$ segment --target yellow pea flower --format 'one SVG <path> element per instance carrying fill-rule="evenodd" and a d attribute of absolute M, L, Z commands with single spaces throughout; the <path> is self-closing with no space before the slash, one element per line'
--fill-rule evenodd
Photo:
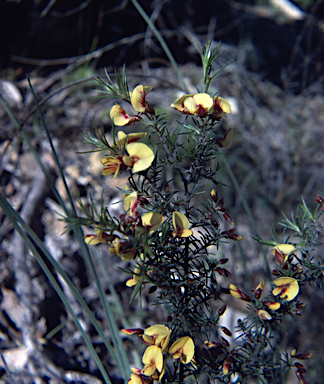
<path fill-rule="evenodd" d="M 133 173 L 139 172 L 145 170 L 150 167 L 155 157 L 153 151 L 146 144 L 140 143 L 131 143 L 126 145 L 126 149 L 129 155 L 123 157 L 123 161 L 127 166 L 132 167 Z"/>
<path fill-rule="evenodd" d="M 175 211 L 174 213 L 173 211 L 173 218 L 172 220 L 174 229 L 173 234 L 174 237 L 188 237 L 192 235 L 193 234 L 192 230 L 188 229 L 190 228 L 190 224 L 186 216 L 180 212 Z"/>
<path fill-rule="evenodd" d="M 286 298 L 287 302 L 292 300 L 298 295 L 299 291 L 299 287 L 298 282 L 296 279 L 289 277 L 282 277 L 273 281 L 273 284 L 277 286 L 277 288 L 274 288 L 272 292 L 274 296 L 280 295 L 280 298 Z"/>
<path fill-rule="evenodd" d="M 150 212 L 146 213 L 141 216 L 142 224 L 149 233 L 150 234 L 151 234 L 156 231 L 160 228 L 164 220 L 163 215 L 159 214 L 161 213 L 153 212 Z"/>
<path fill-rule="evenodd" d="M 135 122 L 141 120 L 141 117 L 136 115 L 131 115 L 126 112 L 120 105 L 116 104 L 112 107 L 112 108 L 110 112 L 110 116 L 116 126 L 121 126 L 130 125 Z"/>
<path fill-rule="evenodd" d="M 155 345 L 161 348 L 163 353 L 167 352 L 167 350 L 171 335 L 171 331 L 168 327 L 164 325 L 157 324 L 155 325 L 150 327 L 145 330 L 143 335 L 143 339 L 144 343 L 151 345 Z"/>
<path fill-rule="evenodd" d="M 153 109 L 152 108 L 148 103 L 146 100 L 146 95 L 154 88 L 149 86 L 138 85 L 134 90 L 134 91 L 130 93 L 131 104 L 136 111 L 142 113 L 146 113 L 155 114 Z"/>
<path fill-rule="evenodd" d="M 184 101 L 189 97 L 191 97 L 195 95 L 193 94 L 185 94 L 174 101 L 174 103 L 172 103 L 170 107 L 172 107 L 184 114 L 189 114 L 189 112 L 185 106 L 184 105 Z"/>
<path fill-rule="evenodd" d="M 95 234 L 93 234 L 85 236 L 84 240 L 86 244 L 91 245 L 96 245 L 102 243 L 106 243 L 112 239 L 109 240 L 110 236 L 108 235 L 103 231 L 97 228 L 95 228 Z"/>
<path fill-rule="evenodd" d="M 133 247 L 132 243 L 126 241 L 122 241 L 118 238 L 117 238 L 111 243 L 112 247 L 109 250 L 111 254 L 116 254 L 122 258 L 124 260 L 129 261 L 133 259 L 135 257 L 136 253 L 136 248 L 133 248 Z"/>
<path fill-rule="evenodd" d="M 119 131 L 117 135 L 118 137 L 118 141 L 116 141 L 116 144 L 119 150 L 120 150 L 126 145 L 130 143 L 135 142 L 139 140 L 147 135 L 148 134 L 143 132 L 126 134 L 122 131 Z"/>
<path fill-rule="evenodd" d="M 289 244 L 280 244 L 272 248 L 271 252 L 275 258 L 280 264 L 284 264 L 287 260 L 289 255 L 296 251 L 296 249 L 293 245 Z"/>
<path fill-rule="evenodd" d="M 163 356 L 161 348 L 158 347 L 154 345 L 150 345 L 152 346 L 147 347 L 143 355 L 142 360 L 144 367 L 141 372 L 146 376 L 152 376 L 157 370 L 160 374 L 161 373 L 163 368 Z"/>
<path fill-rule="evenodd" d="M 114 173 L 114 178 L 116 178 L 116 177 L 120 171 L 120 170 L 125 169 L 125 168 L 121 160 L 114 156 L 108 156 L 102 159 L 101 158 L 101 162 L 104 166 L 103 170 L 102 171 L 102 175 L 106 176 L 110 175 Z"/>
<path fill-rule="evenodd" d="M 182 337 L 175 342 L 173 343 L 168 352 L 174 359 L 179 359 L 180 357 L 180 361 L 184 364 L 188 364 L 193 358 L 195 350 L 194 342 L 193 341 L 189 336 L 184 336 L 186 337 Z"/>
<path fill-rule="evenodd" d="M 171 106 L 175 108 L 184 114 L 190 114 L 195 115 L 201 117 L 206 117 L 213 106 L 213 99 L 206 93 L 200 93 L 196 94 L 189 94 L 182 96 L 175 101 Z"/>
<path fill-rule="evenodd" d="M 141 369 L 135 368 L 132 367 L 131 370 L 132 371 L 130 379 L 128 380 L 128 384 L 148 384 L 153 383 L 153 380 L 149 378 L 143 377 L 141 374 Z"/>
<path fill-rule="evenodd" d="M 227 100 L 217 96 L 216 95 L 213 99 L 213 103 L 212 107 L 209 112 L 209 116 L 215 121 L 219 121 L 221 118 L 227 114 L 231 113 L 231 108 Z"/>

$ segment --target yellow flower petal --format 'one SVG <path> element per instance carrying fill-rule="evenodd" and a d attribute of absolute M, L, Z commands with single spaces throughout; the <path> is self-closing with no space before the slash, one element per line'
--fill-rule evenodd
<path fill-rule="evenodd" d="M 129 125 L 137 121 L 138 121 L 142 119 L 138 116 L 132 115 L 127 114 L 125 110 L 120 106 L 116 103 L 112 108 L 110 112 L 110 116 L 116 126 L 122 126 Z"/>
<path fill-rule="evenodd" d="M 135 286 L 137 284 L 137 280 L 136 282 L 135 278 L 132 278 L 126 281 L 126 286 L 131 287 Z"/>
<path fill-rule="evenodd" d="M 175 211 L 174 213 L 173 211 L 173 216 L 172 220 L 174 229 L 173 234 L 174 237 L 188 237 L 192 235 L 194 233 L 189 229 L 190 225 L 189 221 L 185 215 L 180 212 Z"/>
<path fill-rule="evenodd" d="M 289 277 L 283 277 L 277 279 L 272 283 L 278 287 L 279 288 L 274 288 L 272 292 L 274 296 L 280 295 L 280 298 L 286 298 L 287 302 L 292 300 L 298 295 L 299 291 L 299 287 L 298 282 L 296 279 Z"/>
<path fill-rule="evenodd" d="M 183 102 L 184 107 L 187 109 L 190 114 L 196 115 L 201 117 L 205 117 L 206 116 L 213 105 L 213 100 L 208 94 L 204 93 L 199 93 L 185 99 Z"/>
<path fill-rule="evenodd" d="M 142 132 L 136 133 L 126 134 L 122 131 L 119 131 L 117 135 L 119 140 L 116 143 L 119 150 L 127 144 L 132 143 L 130 142 L 135 142 L 139 140 L 147 135 L 147 133 Z"/>
<path fill-rule="evenodd" d="M 147 111 L 148 105 L 148 104 L 145 99 L 146 94 L 151 91 L 154 88 L 149 86 L 138 85 L 130 95 L 131 99 L 131 103 L 134 109 L 138 112 L 144 113 Z"/>
<path fill-rule="evenodd" d="M 180 358 L 181 363 L 187 364 L 191 361 L 194 355 L 195 349 L 194 343 L 192 339 L 188 336 L 184 336 L 186 337 L 182 337 L 175 342 L 173 343 L 168 352 L 174 359 L 178 359 Z"/>
<path fill-rule="evenodd" d="M 120 160 L 113 156 L 109 156 L 102 159 L 101 158 L 101 163 L 105 166 L 103 170 L 102 171 L 102 175 L 106 176 L 110 175 L 114 173 L 114 177 L 115 179 L 120 170 L 122 163 Z"/>
<path fill-rule="evenodd" d="M 86 236 L 85 236 L 84 240 L 86 244 L 91 245 L 96 245 L 101 243 L 101 242 L 96 235 L 88 235 Z"/>
<path fill-rule="evenodd" d="M 161 213 L 153 212 L 149 212 L 141 216 L 142 224 L 149 232 L 149 234 L 151 234 L 160 228 L 164 220 L 163 215 L 159 214 Z"/>
<path fill-rule="evenodd" d="M 143 340 L 148 343 L 151 344 L 161 347 L 164 349 L 167 347 L 166 342 L 166 340 L 168 345 L 169 339 L 170 339 L 171 331 L 167 326 L 163 325 L 156 324 L 156 325 L 150 327 L 146 329 L 143 336 Z"/>
<path fill-rule="evenodd" d="M 125 197 L 124 200 L 124 209 L 130 216 L 134 216 L 136 214 L 138 205 L 138 193 L 135 191 Z"/>
<path fill-rule="evenodd" d="M 147 347 L 143 355 L 142 360 L 142 361 L 145 366 L 142 372 L 146 375 L 151 376 L 157 369 L 160 373 L 161 372 L 163 367 L 163 357 L 161 348 L 158 347 L 154 345 Z"/>
<path fill-rule="evenodd" d="M 193 96 L 195 94 L 185 94 L 174 101 L 174 103 L 172 103 L 170 107 L 173 107 L 179 111 L 183 113 L 189 113 L 187 109 L 184 106 L 184 101 L 188 98 Z"/>
<path fill-rule="evenodd" d="M 241 299 L 241 291 L 233 284 L 231 284 L 230 287 L 230 294 L 234 297 L 238 299 Z"/>
<path fill-rule="evenodd" d="M 129 165 L 131 162 L 133 169 L 133 173 L 139 172 L 145 170 L 150 167 L 155 157 L 153 151 L 146 144 L 140 143 L 131 143 L 126 145 L 126 149 L 130 157 L 123 157 L 123 161 L 124 161 L 126 165 L 131 166 Z"/>
<path fill-rule="evenodd" d="M 227 114 L 231 113 L 231 110 L 230 105 L 227 100 L 217 96 L 216 95 L 213 99 L 213 106 L 211 109 L 209 114 L 212 119 L 218 121 L 224 116 Z"/>
<path fill-rule="evenodd" d="M 296 249 L 293 245 L 289 244 L 280 244 L 272 248 L 271 252 L 279 263 L 284 264 L 287 260 L 289 255 L 295 252 L 297 250 Z"/>

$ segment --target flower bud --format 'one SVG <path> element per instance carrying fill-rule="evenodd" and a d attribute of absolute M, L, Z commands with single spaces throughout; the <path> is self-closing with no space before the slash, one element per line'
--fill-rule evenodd
<path fill-rule="evenodd" d="M 228 356 L 225 360 L 223 364 L 223 373 L 224 375 L 228 375 L 229 373 L 230 366 L 233 360 L 231 356 Z"/>
<path fill-rule="evenodd" d="M 275 311 L 276 310 L 280 308 L 280 304 L 279 302 L 263 301 L 263 305 L 264 305 L 270 309 Z"/>
<path fill-rule="evenodd" d="M 232 336 L 232 332 L 225 327 L 223 326 L 220 327 L 223 332 L 228 336 L 231 337 Z"/>
<path fill-rule="evenodd" d="M 223 268 L 224 276 L 229 278 L 233 276 L 232 275 L 230 271 L 229 271 L 225 268 Z"/>
<path fill-rule="evenodd" d="M 144 334 L 144 330 L 139 328 L 134 328 L 136 329 L 122 329 L 122 332 L 126 335 L 142 335 Z"/>
<path fill-rule="evenodd" d="M 154 293 L 157 289 L 157 286 L 151 286 L 148 292 L 150 294 Z"/>
<path fill-rule="evenodd" d="M 216 348 L 221 346 L 222 345 L 221 343 L 217 343 L 209 341 L 204 341 L 204 345 L 205 344 L 207 349 Z"/>
<path fill-rule="evenodd" d="M 241 291 L 233 284 L 231 284 L 230 287 L 230 292 L 232 296 L 240 300 L 247 301 L 247 302 L 251 302 L 251 298 Z"/>
<path fill-rule="evenodd" d="M 318 203 L 323 205 L 324 204 L 324 200 L 319 194 L 315 193 L 314 194 L 315 198 Z"/>
<path fill-rule="evenodd" d="M 148 198 L 147 200 L 146 198 L 142 196 L 138 196 L 138 203 L 139 201 L 140 205 L 144 205 L 149 204 Z"/>
<path fill-rule="evenodd" d="M 296 371 L 296 375 L 298 379 L 300 384 L 307 384 L 307 383 L 302 373 L 298 370 Z"/>
<path fill-rule="evenodd" d="M 229 343 L 225 338 L 221 337 L 220 336 L 222 344 L 226 347 L 229 347 L 231 345 Z"/>
<path fill-rule="evenodd" d="M 213 189 L 210 194 L 211 197 L 214 202 L 217 203 L 218 199 L 218 196 L 216 191 L 214 190 L 216 189 Z"/>
<path fill-rule="evenodd" d="M 219 267 L 217 267 L 216 270 L 218 273 L 219 274 L 222 276 L 224 275 L 224 271 L 223 268 Z"/>
<path fill-rule="evenodd" d="M 261 296 L 265 286 L 265 283 L 263 279 L 260 279 L 260 283 L 258 285 L 255 290 L 255 299 L 258 300 L 259 300 Z"/>
<path fill-rule="evenodd" d="M 228 262 L 228 258 L 222 258 L 224 259 L 220 259 L 219 262 L 220 264 L 224 264 Z"/>
<path fill-rule="evenodd" d="M 265 320 L 272 320 L 273 317 L 266 311 L 264 310 L 260 310 L 259 309 L 258 314 L 260 318 L 260 319 Z"/>
<path fill-rule="evenodd" d="M 218 309 L 218 312 L 219 316 L 222 316 L 225 312 L 227 308 L 227 307 L 228 306 L 224 305 Z"/>
<path fill-rule="evenodd" d="M 223 216 L 224 216 L 225 219 L 229 224 L 234 225 L 235 225 L 235 223 L 229 214 L 225 212 Z"/>
<path fill-rule="evenodd" d="M 172 191 L 172 189 L 170 185 L 167 185 L 166 188 L 166 193 L 171 193 Z"/>
<path fill-rule="evenodd" d="M 301 360 L 308 359 L 312 357 L 312 353 L 301 353 L 303 354 L 299 354 L 295 357 Z"/>
<path fill-rule="evenodd" d="M 296 362 L 295 365 L 298 370 L 302 373 L 307 373 L 307 371 L 304 366 L 300 363 Z"/>

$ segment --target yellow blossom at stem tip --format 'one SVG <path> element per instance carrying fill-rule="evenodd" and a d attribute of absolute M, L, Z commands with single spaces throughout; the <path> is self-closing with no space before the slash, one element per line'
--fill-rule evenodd
<path fill-rule="evenodd" d="M 188 114 L 195 115 L 201 117 L 206 117 L 213 106 L 213 99 L 206 93 L 200 93 L 196 94 L 187 94 L 182 96 L 176 100 L 170 105 L 179 111 L 184 114 Z"/>

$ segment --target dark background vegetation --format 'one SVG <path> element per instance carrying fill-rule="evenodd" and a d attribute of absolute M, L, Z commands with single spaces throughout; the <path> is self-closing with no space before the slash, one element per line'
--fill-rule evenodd
<path fill-rule="evenodd" d="M 324 64 L 324 1 L 306 1 L 295 2 L 305 14 L 297 21 L 266 1 L 187 0 L 176 1 L 142 1 L 142 5 L 163 35 L 182 71 L 190 91 L 194 92 L 202 74 L 196 43 L 204 44 L 209 37 L 222 44 L 223 54 L 215 66 L 215 71 L 228 62 L 234 60 L 215 80 L 213 90 L 232 102 L 233 112 L 219 127 L 223 131 L 229 127 L 235 128 L 235 137 L 225 156 L 236 177 L 255 222 L 254 227 L 220 157 L 220 179 L 226 181 L 227 187 L 219 187 L 219 193 L 225 197 L 226 207 L 244 238 L 239 247 L 225 246 L 221 251 L 230 261 L 230 266 L 238 285 L 252 290 L 266 273 L 262 251 L 252 238 L 256 233 L 269 239 L 272 224 L 280 219 L 282 210 L 289 216 L 303 197 L 314 208 L 313 192 L 323 192 L 324 180 L 323 168 L 324 110 L 323 82 Z M 81 130 L 92 131 L 93 120 L 97 126 L 103 125 L 108 135 L 111 129 L 109 110 L 115 100 L 96 98 L 98 85 L 90 81 L 82 82 L 83 77 L 103 76 L 103 66 L 110 72 L 126 63 L 131 88 L 139 83 L 155 86 L 149 100 L 159 113 L 165 112 L 171 125 L 178 117 L 169 107 L 181 88 L 174 71 L 159 44 L 130 1 L 76 0 L 39 1 L 33 0 L 9 1 L 1 0 L 0 5 L 0 92 L 21 122 L 31 113 L 23 128 L 32 140 L 51 172 L 58 188 L 64 193 L 38 116 L 32 112 L 34 105 L 26 80 L 29 74 L 39 100 L 49 97 L 42 108 L 74 197 L 79 193 L 85 204 L 89 190 L 99 202 L 101 190 L 104 185 L 106 201 L 120 200 L 115 185 L 123 186 L 127 179 L 123 177 L 114 183 L 100 175 L 100 157 L 75 154 L 85 148 L 79 141 Z M 21 319 L 28 315 L 33 326 L 30 332 L 35 345 L 43 347 L 42 353 L 30 352 L 28 363 L 17 365 L 23 359 L 14 354 L 11 375 L 3 368 L 1 382 L 14 383 L 51 382 L 93 382 L 99 374 L 72 322 L 35 262 L 28 254 L 9 222 L 0 211 L 0 278 L 2 294 L 0 324 L 0 346 L 2 351 L 26 352 L 26 345 L 20 334 L 26 325 Z M 8 139 L 11 143 L 0 161 L 0 189 L 22 214 L 64 267 L 99 319 L 103 317 L 92 280 L 75 241 L 70 234 L 61 235 L 65 226 L 56 219 L 60 209 L 30 153 L 4 111 L 0 107 L 0 130 L 1 154 Z M 304 316 L 288 324 L 289 336 L 283 335 L 282 349 L 298 346 L 298 352 L 314 352 L 314 357 L 307 363 L 309 383 L 321 384 L 324 372 L 323 347 L 323 292 L 304 287 L 302 299 L 307 305 Z M 125 275 L 116 272 L 119 266 L 127 267 L 117 256 L 112 257 L 104 246 L 99 249 L 128 318 L 134 326 L 146 326 L 155 322 L 163 322 L 163 313 L 149 307 L 155 298 L 144 294 L 141 311 L 137 302 L 129 306 L 130 291 L 125 286 Z M 104 363 L 117 382 L 119 377 L 104 349 L 87 320 L 83 318 Z M 32 299 L 27 310 L 21 293 L 25 289 Z M 58 325 L 58 332 L 49 341 L 43 338 Z M 25 269 L 24 282 L 20 278 L 18 265 Z M 60 89 L 69 83 L 82 80 L 76 86 Z M 265 250 L 268 263 L 273 263 L 271 255 Z M 13 86 L 17 94 L 8 91 L 8 83 Z M 77 377 L 77 372 L 90 375 Z M 282 227 L 275 225 L 279 235 Z"/>

